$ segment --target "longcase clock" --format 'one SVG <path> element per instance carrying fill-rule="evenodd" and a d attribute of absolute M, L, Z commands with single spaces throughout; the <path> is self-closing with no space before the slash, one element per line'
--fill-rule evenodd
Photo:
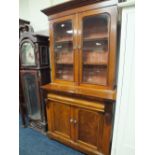
<path fill-rule="evenodd" d="M 21 81 L 20 74 L 19 75 L 19 108 L 20 112 L 21 120 L 22 127 L 26 127 L 26 106 L 24 100 L 22 89 Z M 31 22 L 21 19 L 19 19 L 19 39 L 20 37 L 20 33 L 21 35 L 26 24 L 29 25 L 30 23 Z"/>
<path fill-rule="evenodd" d="M 33 33 L 31 26 L 25 24 L 25 28 L 23 25 L 23 30 L 20 35 L 21 35 L 20 40 L 20 73 L 22 88 L 24 96 L 24 100 L 26 104 L 28 114 L 29 124 L 30 127 L 37 129 L 43 132 L 47 131 L 46 130 L 47 123 L 46 122 L 46 115 L 44 105 L 44 95 L 40 87 L 42 85 L 50 82 L 50 77 L 49 56 L 49 46 L 48 37 L 46 36 L 38 35 Z"/>

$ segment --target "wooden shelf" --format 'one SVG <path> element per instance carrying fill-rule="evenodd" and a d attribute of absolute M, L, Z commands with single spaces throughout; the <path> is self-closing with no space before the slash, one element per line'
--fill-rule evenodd
<path fill-rule="evenodd" d="M 107 40 L 108 39 L 108 35 L 93 35 L 95 36 L 85 37 L 82 39 L 85 41 L 89 41 L 102 40 Z"/>
<path fill-rule="evenodd" d="M 101 65 L 106 66 L 109 64 L 105 63 L 83 63 L 83 65 L 88 65 L 92 66 L 90 65 L 99 66 L 103 66 Z"/>
<path fill-rule="evenodd" d="M 63 39 L 59 40 L 56 40 L 55 43 L 69 43 L 73 41 L 72 39 Z"/>
<path fill-rule="evenodd" d="M 106 78 L 104 77 L 103 76 L 101 80 L 101 77 L 99 81 L 98 79 L 97 81 L 93 79 L 94 80 L 88 80 L 88 79 L 83 82 L 83 83 L 87 84 L 91 84 L 89 83 L 96 85 L 96 84 L 101 85 L 105 85 L 107 82 Z"/>
<path fill-rule="evenodd" d="M 69 63 L 61 62 L 56 62 L 57 65 L 73 65 L 73 63 Z"/>

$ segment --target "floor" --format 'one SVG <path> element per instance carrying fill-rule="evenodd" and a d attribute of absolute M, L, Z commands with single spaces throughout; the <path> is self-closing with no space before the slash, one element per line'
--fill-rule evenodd
<path fill-rule="evenodd" d="M 49 140 L 47 137 L 36 131 L 30 128 L 22 128 L 21 125 L 21 121 L 20 119 L 19 128 L 19 155 L 85 155 L 81 153 L 66 146 L 58 142 L 53 140 Z"/>

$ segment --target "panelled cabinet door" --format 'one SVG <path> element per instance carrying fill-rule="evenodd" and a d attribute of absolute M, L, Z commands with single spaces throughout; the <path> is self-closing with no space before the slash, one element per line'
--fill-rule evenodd
<path fill-rule="evenodd" d="M 111 128 L 111 114 L 105 114 L 104 112 L 100 112 L 77 107 L 56 101 L 48 101 L 46 106 L 48 123 L 48 132 L 49 136 L 60 141 L 70 145 L 73 145 L 83 151 L 84 151 L 89 154 L 100 155 L 109 155 Z"/>
<path fill-rule="evenodd" d="M 81 85 L 89 86 L 94 87 L 102 87 L 100 88 L 111 86 L 113 85 L 114 79 L 115 60 L 113 59 L 115 54 L 115 48 L 116 40 L 115 42 L 116 24 L 116 9 L 115 7 L 113 8 L 106 8 L 83 12 L 83 13 L 79 14 L 79 23 L 80 42 L 80 81 Z"/>
<path fill-rule="evenodd" d="M 50 30 L 51 34 L 50 37 L 52 44 L 51 43 L 52 58 L 51 63 L 52 61 L 52 68 L 53 68 L 52 72 L 53 82 L 64 83 L 73 83 L 76 81 L 75 76 L 75 57 L 76 44 L 75 31 L 75 16 L 73 15 L 71 16 L 69 16 L 57 19 L 51 21 L 50 26 Z"/>
<path fill-rule="evenodd" d="M 93 111 L 83 109 L 79 108 L 75 108 L 75 120 L 74 120 L 76 136 L 75 135 L 75 140 L 78 145 L 84 149 L 90 151 L 95 153 L 93 154 L 100 154 L 100 152 L 103 152 L 103 126 L 104 122 L 103 115 L 100 113 Z"/>
<path fill-rule="evenodd" d="M 67 140 L 71 139 L 71 123 L 70 125 L 71 108 L 70 106 L 59 102 L 52 101 L 48 101 L 46 108 L 47 107 L 48 129 L 48 131 L 50 131 L 51 132 L 52 136 L 62 139 Z"/>

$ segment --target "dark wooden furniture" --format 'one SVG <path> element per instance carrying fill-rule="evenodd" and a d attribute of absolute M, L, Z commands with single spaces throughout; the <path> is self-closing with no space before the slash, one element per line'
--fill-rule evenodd
<path fill-rule="evenodd" d="M 50 42 L 51 62 L 52 70 L 51 74 L 53 82 L 41 87 L 47 92 L 46 103 L 48 126 L 48 136 L 83 152 L 92 155 L 109 155 L 110 151 L 112 132 L 112 128 L 114 103 L 116 98 L 115 81 L 116 55 L 117 8 L 116 1 L 87 0 L 81 0 L 77 1 L 70 1 L 41 11 L 48 15 L 50 26 Z"/>
<path fill-rule="evenodd" d="M 21 26 L 27 24 L 29 25 L 30 23 L 31 22 L 23 19 L 19 19 L 19 26 Z"/>
<path fill-rule="evenodd" d="M 26 105 L 24 101 L 24 98 L 22 89 L 21 80 L 20 73 L 19 76 L 19 108 L 21 116 L 22 124 L 23 127 L 26 127 L 26 121 L 27 113 L 26 108 L 27 110 Z M 20 37 L 20 36 L 22 29 L 25 25 L 29 25 L 30 23 L 31 22 L 21 19 L 19 19 L 19 39 Z M 19 67 L 20 69 L 20 64 Z"/>
<path fill-rule="evenodd" d="M 44 103 L 44 99 L 42 89 L 41 91 L 40 86 L 46 84 L 50 82 L 50 78 L 49 57 L 49 44 L 48 37 L 39 35 L 33 33 L 32 28 L 30 25 L 26 25 L 22 27 L 21 27 L 20 48 L 20 76 L 23 94 L 24 94 L 24 100 L 26 104 L 28 113 L 29 125 L 29 126 L 38 130 L 42 132 L 45 132 L 47 127 L 46 117 Z"/>

